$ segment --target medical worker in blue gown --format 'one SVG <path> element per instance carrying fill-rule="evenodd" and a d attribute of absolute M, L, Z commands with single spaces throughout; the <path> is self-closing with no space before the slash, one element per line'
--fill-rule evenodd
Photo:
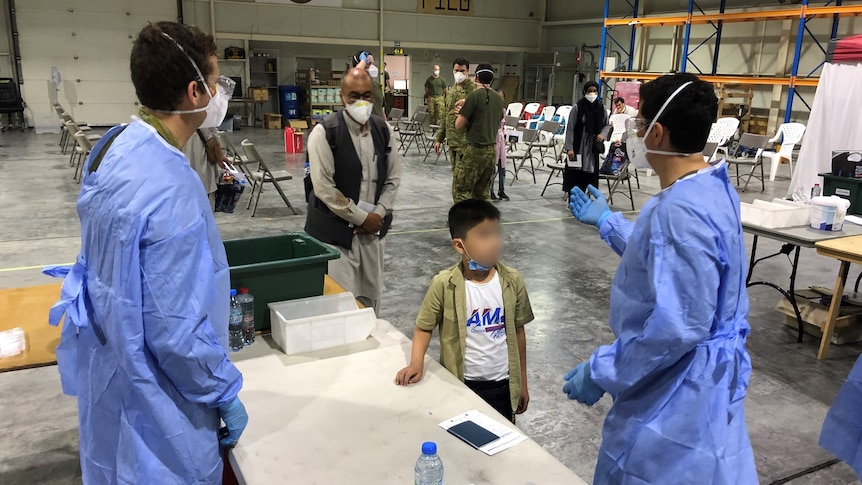
<path fill-rule="evenodd" d="M 858 476 L 862 479 L 862 357 L 860 357 L 852 369 L 847 379 L 840 389 L 825 419 L 821 432 L 819 442 L 821 446 L 852 467 Z"/>
<path fill-rule="evenodd" d="M 214 38 L 193 27 L 167 22 L 145 26 L 135 41 L 131 53 L 131 77 L 143 109 L 130 124 L 110 130 L 94 148 L 87 162 L 77 208 L 81 224 L 82 246 L 76 264 L 70 268 L 45 268 L 48 275 L 65 276 L 60 300 L 51 310 L 49 323 L 56 325 L 66 315 L 57 357 L 64 392 L 78 397 L 80 456 L 84 484 L 220 484 L 222 479 L 219 432 L 223 420 L 222 448 L 235 444 L 249 419 L 238 396 L 243 377 L 228 358 L 227 341 L 230 284 L 225 252 L 203 185 L 180 150 L 206 118 L 224 118 Z"/>
<path fill-rule="evenodd" d="M 629 120 L 626 143 L 629 157 L 636 168 L 653 168 L 659 176 L 662 191 L 647 202 L 633 224 L 610 210 L 601 192 L 589 186 L 590 195 L 573 188 L 569 207 L 580 222 L 597 225 L 602 238 L 622 257 L 612 284 L 609 323 L 616 340 L 595 350 L 587 362 L 580 363 L 565 376 L 564 393 L 582 403 L 593 406 L 606 391 L 614 400 L 605 422 L 594 479 L 594 484 L 710 485 L 743 485 L 759 483 L 745 422 L 744 403 L 751 367 L 745 343 L 750 328 L 747 320 L 749 305 L 746 289 L 746 251 L 740 219 L 740 203 L 724 162 L 711 166 L 705 163 L 701 153 L 718 109 L 713 86 L 688 73 L 662 77 L 641 87 L 639 116 Z"/>

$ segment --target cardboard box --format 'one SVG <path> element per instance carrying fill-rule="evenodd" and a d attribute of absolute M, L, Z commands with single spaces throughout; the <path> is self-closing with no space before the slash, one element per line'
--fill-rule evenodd
<path fill-rule="evenodd" d="M 277 113 L 264 113 L 264 129 L 275 129 L 280 130 L 282 127 L 282 115 Z"/>
<path fill-rule="evenodd" d="M 308 124 L 306 120 L 302 119 L 290 119 L 289 122 L 289 126 L 295 131 L 303 131 L 308 129 Z"/>
<path fill-rule="evenodd" d="M 265 102 L 269 100 L 269 94 L 268 89 L 264 88 L 250 87 L 249 90 L 249 96 L 253 101 L 258 102 Z"/>
<path fill-rule="evenodd" d="M 860 321 L 862 314 L 862 308 L 850 305 L 843 305 L 835 326 L 831 343 L 838 345 L 862 341 L 862 325 Z M 803 332 L 821 339 L 822 329 L 828 316 L 829 307 L 816 302 L 810 301 L 797 297 L 797 304 L 803 319 Z M 798 326 L 796 317 L 790 302 L 786 299 L 782 298 L 776 306 L 776 310 L 785 315 L 785 325 L 797 330 Z"/>

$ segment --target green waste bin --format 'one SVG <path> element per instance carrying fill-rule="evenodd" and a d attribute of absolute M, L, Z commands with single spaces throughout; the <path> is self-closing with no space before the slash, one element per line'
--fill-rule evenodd
<path fill-rule="evenodd" d="M 255 308 L 255 329 L 260 330 L 270 330 L 270 314 L 268 303 L 323 295 L 324 278 L 327 273 L 329 260 L 336 259 L 340 256 L 336 250 L 304 233 L 287 233 L 275 236 L 224 241 L 230 271 L 231 289 L 248 288 L 254 298 Z"/>
<path fill-rule="evenodd" d="M 837 195 L 850 201 L 851 205 L 848 210 L 848 214 L 862 214 L 862 179 L 839 176 L 833 175 L 829 173 L 821 173 L 820 176 L 824 178 L 823 196 Z"/>

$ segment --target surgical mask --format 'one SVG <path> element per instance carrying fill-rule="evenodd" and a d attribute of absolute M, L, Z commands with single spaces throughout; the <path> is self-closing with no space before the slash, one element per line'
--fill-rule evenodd
<path fill-rule="evenodd" d="M 371 102 L 363 100 L 357 100 L 356 102 L 346 105 L 345 109 L 350 117 L 357 122 L 362 125 L 366 123 L 370 117 L 373 109 L 373 105 Z"/>
<path fill-rule="evenodd" d="M 490 271 L 494 266 L 488 266 L 484 265 L 473 259 L 467 252 L 466 247 L 463 243 L 463 240 L 461 240 L 462 247 L 464 250 L 464 252 L 468 259 L 468 268 L 472 271 Z"/>
<path fill-rule="evenodd" d="M 637 169 L 650 169 L 651 167 L 646 154 L 674 156 L 690 156 L 690 153 L 673 152 L 648 149 L 645 144 L 645 139 L 648 135 L 659 118 L 671 101 L 684 89 L 693 82 L 690 81 L 685 83 L 675 90 L 660 108 L 657 114 L 649 124 L 643 137 L 637 136 L 639 120 L 635 118 L 629 118 L 626 122 L 627 137 L 626 144 L 628 158 L 633 166 Z"/>
<path fill-rule="evenodd" d="M 232 79 L 226 78 L 229 86 L 223 86 L 221 82 L 217 86 L 216 91 L 216 95 L 212 97 L 206 109 L 207 116 L 200 128 L 214 128 L 220 126 L 224 120 L 227 113 L 229 101 L 235 85 Z"/>
<path fill-rule="evenodd" d="M 434 70 L 433 72 L 435 76 L 439 76 L 440 72 L 440 70 Z"/>
<path fill-rule="evenodd" d="M 454 78 L 456 84 L 459 84 L 463 82 L 467 79 L 467 75 L 461 72 L 453 72 Z"/>
<path fill-rule="evenodd" d="M 368 74 L 374 79 L 378 78 L 379 74 L 379 69 L 375 66 L 373 65 L 368 68 Z"/>
<path fill-rule="evenodd" d="M 598 98 L 598 94 L 594 93 L 590 93 L 585 95 L 586 100 L 591 103 L 595 102 Z"/>

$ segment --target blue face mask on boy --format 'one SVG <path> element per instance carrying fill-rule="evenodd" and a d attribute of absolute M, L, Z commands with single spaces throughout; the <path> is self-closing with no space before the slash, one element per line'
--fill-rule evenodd
<path fill-rule="evenodd" d="M 463 243 L 463 240 L 461 240 L 462 247 L 466 256 L 469 260 L 468 264 L 468 268 L 472 271 L 490 271 L 494 266 L 487 266 L 483 265 L 472 258 L 467 252 L 466 247 Z"/>

